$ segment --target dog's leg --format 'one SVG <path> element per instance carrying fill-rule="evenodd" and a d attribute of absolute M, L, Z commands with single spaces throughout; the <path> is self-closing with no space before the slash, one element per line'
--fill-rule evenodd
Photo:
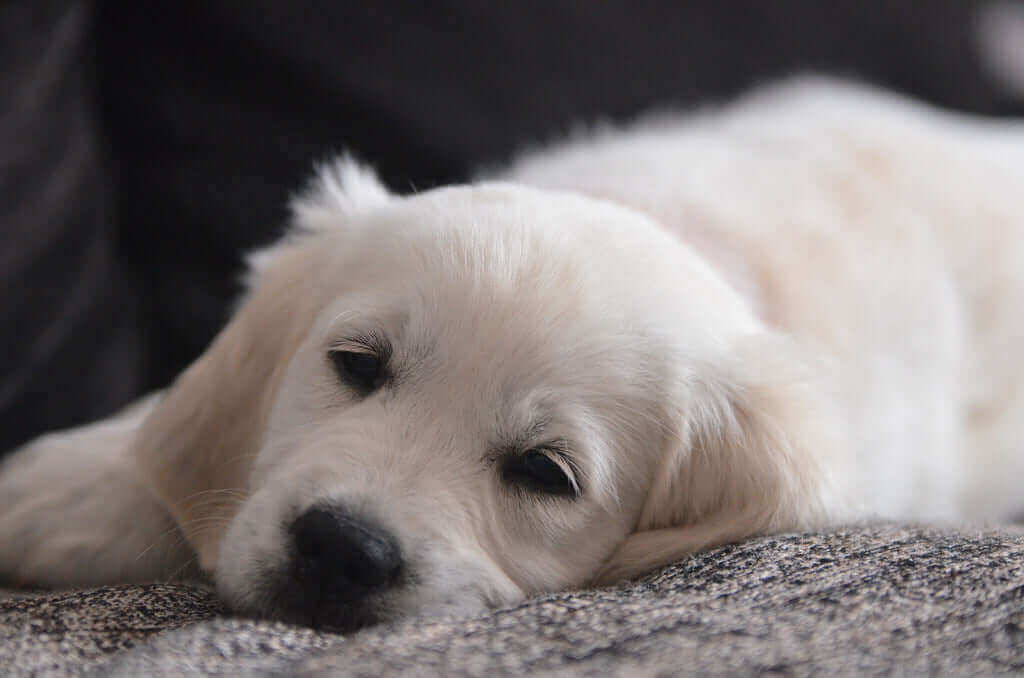
<path fill-rule="evenodd" d="M 114 418 L 73 430 L 43 436 L 12 453 L 0 466 L 0 585 L 64 587 L 150 581 L 191 574 L 190 566 L 193 556 L 171 517 L 141 484 L 129 453 L 129 444 L 143 418 L 155 404 L 157 396 L 152 396 L 126 409 Z"/>

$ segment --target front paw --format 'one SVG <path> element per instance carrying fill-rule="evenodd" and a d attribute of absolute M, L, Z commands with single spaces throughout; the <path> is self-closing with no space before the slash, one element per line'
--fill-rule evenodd
<path fill-rule="evenodd" d="M 191 574 L 192 554 L 171 517 L 137 480 L 121 439 L 96 435 L 95 426 L 85 430 L 44 436 L 12 454 L 0 467 L 0 583 L 17 586 L 67 587 L 163 580 L 179 572 Z"/>

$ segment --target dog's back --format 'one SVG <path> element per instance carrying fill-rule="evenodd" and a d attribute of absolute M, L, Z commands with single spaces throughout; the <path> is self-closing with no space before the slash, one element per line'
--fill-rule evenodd
<path fill-rule="evenodd" d="M 985 518 L 1010 515 L 1024 505 L 1018 482 L 1024 475 L 1024 364 L 1013 351 L 1024 338 L 1024 124 L 949 114 L 877 90 L 812 78 L 767 88 L 726 109 L 652 118 L 626 131 L 602 131 L 558 148 L 524 156 L 509 175 L 520 182 L 581 192 L 640 208 L 680 235 L 717 267 L 757 308 L 762 318 L 821 355 L 821 368 L 842 409 L 849 439 L 857 442 L 857 459 L 836 461 L 837 474 L 870 510 L 897 517 L 971 516 Z"/>

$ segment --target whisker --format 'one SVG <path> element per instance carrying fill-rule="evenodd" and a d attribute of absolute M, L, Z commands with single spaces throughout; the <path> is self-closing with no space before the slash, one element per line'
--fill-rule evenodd
<path fill-rule="evenodd" d="M 186 558 L 185 562 L 168 575 L 168 580 L 173 580 L 177 578 L 180 573 L 191 565 L 196 562 L 196 557 L 191 557 L 187 559 Z"/>
<path fill-rule="evenodd" d="M 243 505 L 246 500 L 244 497 L 212 497 L 190 505 L 190 509 L 193 511 L 210 507 L 214 507 L 220 505 L 227 507 L 235 507 Z"/>
<path fill-rule="evenodd" d="M 186 541 L 177 525 L 175 525 L 159 535 L 144 549 L 136 556 L 136 561 L 141 559 L 150 551 L 157 546 L 160 542 L 173 533 L 178 533 L 178 537 L 172 546 L 176 546 L 182 542 Z"/>
<path fill-rule="evenodd" d="M 225 494 L 233 496 L 240 496 L 248 498 L 249 494 L 248 490 L 241 488 L 216 488 L 197 491 L 187 496 L 180 500 L 182 502 L 188 502 L 194 499 L 205 495 L 216 494 L 216 495 Z"/>

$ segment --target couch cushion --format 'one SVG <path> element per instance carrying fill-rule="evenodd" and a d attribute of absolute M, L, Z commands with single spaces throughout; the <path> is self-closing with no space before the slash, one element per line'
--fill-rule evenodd
<path fill-rule="evenodd" d="M 862 675 L 884 672 L 980 675 L 1024 671 L 1024 528 L 951 529 L 874 524 L 821 534 L 777 535 L 726 546 L 617 587 L 540 596 L 513 607 L 466 620 L 415 618 L 342 637 L 279 624 L 224 617 L 212 594 L 199 588 L 175 585 L 120 587 L 0 600 L 0 665 L 15 672 L 79 673 L 91 669 L 101 675 L 163 675 L 200 674 L 289 676 L 556 673 L 562 675 L 732 675 L 757 672 L 793 674 Z"/>

